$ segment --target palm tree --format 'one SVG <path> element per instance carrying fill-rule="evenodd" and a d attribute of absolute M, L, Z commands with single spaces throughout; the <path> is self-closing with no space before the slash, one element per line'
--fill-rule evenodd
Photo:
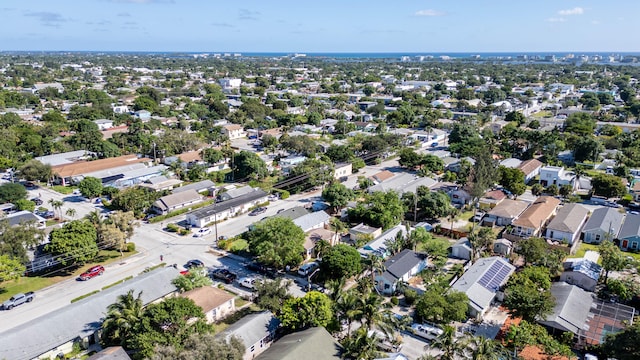
<path fill-rule="evenodd" d="M 357 321 L 361 319 L 363 314 L 362 311 L 362 301 L 361 297 L 357 295 L 354 291 L 350 291 L 345 293 L 339 298 L 337 300 L 335 304 L 338 317 L 342 322 L 342 320 L 346 321 L 347 325 L 347 337 L 351 337 L 351 327 L 354 321 Z"/>
<path fill-rule="evenodd" d="M 104 222 L 100 213 L 98 210 L 94 210 L 85 216 L 85 219 L 89 221 L 91 223 L 97 228 Z"/>
<path fill-rule="evenodd" d="M 461 341 L 455 337 L 455 328 L 446 324 L 443 329 L 445 331 L 437 339 L 433 341 L 432 346 L 443 351 L 443 353 L 440 357 L 440 359 L 445 360 L 453 360 L 460 356 L 464 356 L 465 343 Z"/>
<path fill-rule="evenodd" d="M 124 346 L 127 340 L 135 330 L 136 326 L 142 317 L 144 311 L 143 304 L 141 297 L 142 291 L 134 299 L 134 290 L 132 289 L 125 294 L 119 295 L 115 303 L 108 306 L 108 311 L 102 326 L 102 342 L 106 345 L 117 345 Z"/>
<path fill-rule="evenodd" d="M 48 202 L 53 208 L 55 213 L 56 212 L 60 212 L 60 210 L 64 204 L 64 202 L 60 200 L 52 199 L 51 198 Z M 62 215 L 60 213 L 58 217 L 60 220 L 62 217 Z"/>
<path fill-rule="evenodd" d="M 321 239 L 316 242 L 314 249 L 316 254 L 316 258 L 321 259 L 321 256 L 325 254 L 328 249 L 331 248 L 331 244 L 327 241 L 323 239 Z"/>
<path fill-rule="evenodd" d="M 370 293 L 365 299 L 361 309 L 362 313 L 362 320 L 364 326 L 366 326 L 367 330 L 370 330 L 380 323 L 383 320 L 385 312 L 381 310 L 383 309 L 382 297 L 375 293 Z"/>
<path fill-rule="evenodd" d="M 468 349 L 470 349 L 469 358 L 472 360 L 497 360 L 504 359 L 508 357 L 506 352 L 503 346 L 499 343 L 491 339 L 486 338 L 481 336 L 475 336 L 470 339 Z"/>
<path fill-rule="evenodd" d="M 375 274 L 379 274 L 385 271 L 384 261 L 382 257 L 372 254 L 368 254 L 365 263 L 371 275 L 371 279 L 372 283 L 375 283 Z"/>
<path fill-rule="evenodd" d="M 340 239 L 337 234 L 340 234 L 345 233 L 343 232 L 347 230 L 347 227 L 344 222 L 343 222 L 337 218 L 333 217 L 330 220 L 330 227 L 335 233 L 332 239 L 331 244 L 332 246 L 336 244 L 337 240 Z"/>
<path fill-rule="evenodd" d="M 377 349 L 377 345 L 378 339 L 374 336 L 369 336 L 368 331 L 360 327 L 353 338 L 349 337 L 342 342 L 345 352 L 343 355 L 347 358 L 352 359 L 373 359 L 380 355 Z"/>
<path fill-rule="evenodd" d="M 74 219 L 77 213 L 76 209 L 72 208 L 70 208 L 66 210 L 65 214 L 73 219 Z"/>

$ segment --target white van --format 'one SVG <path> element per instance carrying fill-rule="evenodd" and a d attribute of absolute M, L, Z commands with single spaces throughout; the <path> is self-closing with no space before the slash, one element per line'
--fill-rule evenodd
<path fill-rule="evenodd" d="M 414 334 L 428 340 L 435 340 L 445 332 L 443 330 L 435 325 L 426 323 L 420 324 L 414 323 L 411 327 Z"/>
<path fill-rule="evenodd" d="M 319 264 L 316 262 L 312 262 L 302 265 L 298 270 L 298 274 L 302 276 L 306 276 L 310 275 L 313 271 L 319 267 Z"/>

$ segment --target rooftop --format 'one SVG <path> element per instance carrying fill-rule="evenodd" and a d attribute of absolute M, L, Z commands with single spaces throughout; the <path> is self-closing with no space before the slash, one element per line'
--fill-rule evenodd
<path fill-rule="evenodd" d="M 552 221 L 548 224 L 547 228 L 557 231 L 571 233 L 576 233 L 581 227 L 589 212 L 587 208 L 575 203 L 571 203 L 561 207 Z"/>
<path fill-rule="evenodd" d="M 488 308 L 495 295 L 499 288 L 505 284 L 510 276 L 515 271 L 515 267 L 509 263 L 504 258 L 498 257 L 490 257 L 486 258 L 482 258 L 477 261 L 452 285 L 451 289 L 466 293 L 469 299 L 471 305 L 475 310 L 481 312 Z"/>
<path fill-rule="evenodd" d="M 230 300 L 235 298 L 235 295 L 213 286 L 205 286 L 190 290 L 180 294 L 180 296 L 191 299 L 195 304 L 202 308 L 205 313 L 217 308 Z"/>
<path fill-rule="evenodd" d="M 519 218 L 512 222 L 514 226 L 520 226 L 528 228 L 536 228 L 541 227 L 544 223 L 553 213 L 558 205 L 560 204 L 560 200 L 549 196 L 541 196 L 522 213 Z"/>
<path fill-rule="evenodd" d="M 298 360 L 302 359 L 325 360 L 339 360 L 343 351 L 341 345 L 322 327 L 314 327 L 287 335 L 278 340 L 268 349 L 257 357 L 256 360 Z"/>

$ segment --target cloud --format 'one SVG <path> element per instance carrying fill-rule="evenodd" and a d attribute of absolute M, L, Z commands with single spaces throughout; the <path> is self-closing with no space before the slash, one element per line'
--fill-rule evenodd
<path fill-rule="evenodd" d="M 131 17 L 131 14 L 127 12 L 121 12 L 117 14 L 115 14 L 119 17 Z"/>
<path fill-rule="evenodd" d="M 420 10 L 418 11 L 413 15 L 418 16 L 425 16 L 430 17 L 443 16 L 446 14 L 443 12 L 431 9 L 427 9 L 425 10 Z"/>
<path fill-rule="evenodd" d="M 233 28 L 235 27 L 235 26 L 231 24 L 222 22 L 214 22 L 210 24 L 215 27 Z"/>
<path fill-rule="evenodd" d="M 258 20 L 258 16 L 261 14 L 259 12 L 250 10 L 248 9 L 240 9 L 239 11 L 239 15 L 238 19 L 241 20 L 251 20 L 253 21 Z"/>
<path fill-rule="evenodd" d="M 565 22 L 566 20 L 565 18 L 557 17 L 552 17 L 545 20 L 548 22 L 556 23 L 561 22 Z"/>
<path fill-rule="evenodd" d="M 39 20 L 44 26 L 55 27 L 60 27 L 61 24 L 68 21 L 68 20 L 58 13 L 43 11 L 39 12 L 28 12 L 23 15 L 29 17 L 33 17 Z"/>
<path fill-rule="evenodd" d="M 558 11 L 558 14 L 562 16 L 578 15 L 582 15 L 584 13 L 584 9 L 580 7 L 575 7 L 575 8 L 563 10 Z"/>

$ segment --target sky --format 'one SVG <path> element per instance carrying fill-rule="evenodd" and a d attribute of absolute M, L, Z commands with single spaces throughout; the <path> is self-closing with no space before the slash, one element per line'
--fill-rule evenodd
<path fill-rule="evenodd" d="M 320 52 L 395 52 L 418 53 L 465 52 L 640 52 L 640 40 L 635 35 L 637 28 L 634 19 L 640 11 L 640 1 L 634 0 L 412 0 L 321 0 L 317 1 L 265 0 L 238 0 L 234 1 L 206 0 L 0 0 L 0 51 L 104 51 L 263 52 L 307 53 Z"/>

